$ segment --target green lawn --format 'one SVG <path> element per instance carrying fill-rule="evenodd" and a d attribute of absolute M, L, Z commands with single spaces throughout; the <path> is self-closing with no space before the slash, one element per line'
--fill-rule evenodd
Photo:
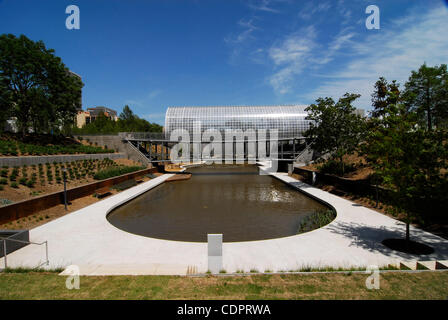
<path fill-rule="evenodd" d="M 66 277 L 59 276 L 55 273 L 6 273 L 0 274 L 0 299 L 448 299 L 448 272 L 398 273 L 385 273 L 380 275 L 380 290 L 368 290 L 365 285 L 367 274 L 338 274 L 334 273 L 295 275 L 289 274 L 277 275 L 226 276 L 220 277 L 211 276 L 201 277 L 154 276 L 103 276 L 81 277 L 79 290 L 68 290 L 65 286 Z"/>

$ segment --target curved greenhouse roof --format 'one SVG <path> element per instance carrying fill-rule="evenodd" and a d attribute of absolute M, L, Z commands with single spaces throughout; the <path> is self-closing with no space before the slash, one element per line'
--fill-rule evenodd
<path fill-rule="evenodd" d="M 165 123 L 165 133 L 168 134 L 175 129 L 186 129 L 189 133 L 193 132 L 193 123 L 200 122 L 202 132 L 211 128 L 222 131 L 226 129 L 240 129 L 244 131 L 248 129 L 278 129 L 278 138 L 292 138 L 301 137 L 304 131 L 308 129 L 310 121 L 305 119 L 307 115 L 305 108 L 308 106 L 298 105 L 289 105 L 287 106 L 220 106 L 198 107 L 169 107 L 166 112 Z"/>

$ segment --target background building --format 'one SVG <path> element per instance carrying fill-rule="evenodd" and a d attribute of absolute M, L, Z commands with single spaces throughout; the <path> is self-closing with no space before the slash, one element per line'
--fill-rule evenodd
<path fill-rule="evenodd" d="M 103 106 L 99 106 L 97 107 L 89 108 L 85 111 L 82 110 L 78 111 L 78 113 L 76 117 L 76 124 L 78 128 L 82 128 L 83 126 L 92 122 L 96 120 L 100 114 L 104 114 L 105 116 L 111 120 L 116 121 L 118 120 L 117 112 L 114 110 Z"/>

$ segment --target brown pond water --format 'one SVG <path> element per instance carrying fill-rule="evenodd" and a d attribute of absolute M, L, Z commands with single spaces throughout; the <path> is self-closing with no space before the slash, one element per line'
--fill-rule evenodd
<path fill-rule="evenodd" d="M 290 236 L 296 234 L 300 222 L 303 218 L 319 209 L 325 209 L 325 206 L 295 190 L 284 183 L 272 177 L 258 174 L 258 168 L 254 166 L 220 166 L 214 165 L 188 169 L 194 175 L 188 180 L 164 183 L 112 211 L 107 218 L 110 223 L 118 228 L 131 233 L 160 239 L 197 242 L 207 242 L 207 233 L 222 233 L 224 242 L 260 240 Z"/>

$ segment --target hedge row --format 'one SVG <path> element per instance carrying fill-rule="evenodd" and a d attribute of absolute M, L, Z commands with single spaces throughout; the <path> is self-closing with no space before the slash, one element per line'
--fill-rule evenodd
<path fill-rule="evenodd" d="M 81 145 L 82 144 L 60 145 L 51 145 L 45 146 L 30 144 L 19 142 L 18 143 L 4 140 L 0 140 L 0 155 L 15 156 L 19 155 L 19 150 L 21 155 L 36 155 L 38 156 L 43 155 L 66 154 L 76 154 L 80 153 L 84 154 L 105 153 L 113 153 L 116 152 L 112 149 L 104 149 L 100 147 Z"/>
<path fill-rule="evenodd" d="M 117 167 L 103 170 L 99 171 L 94 175 L 94 179 L 99 180 L 107 179 L 113 177 L 145 169 L 145 167 L 141 166 L 120 166 L 122 167 Z"/>

